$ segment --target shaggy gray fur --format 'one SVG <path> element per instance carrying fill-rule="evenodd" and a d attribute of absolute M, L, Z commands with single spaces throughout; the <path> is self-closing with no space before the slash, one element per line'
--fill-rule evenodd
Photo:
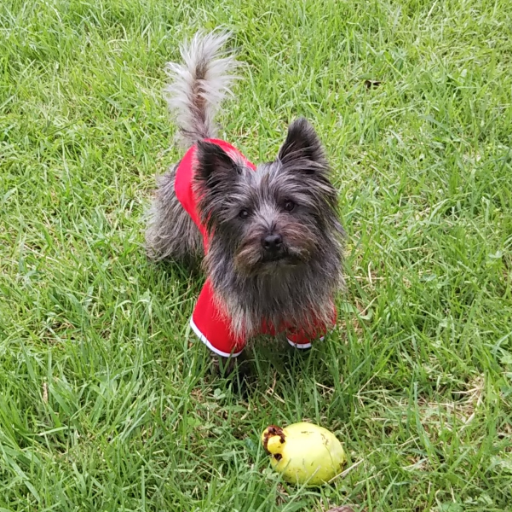
<path fill-rule="evenodd" d="M 216 137 L 216 129 L 213 118 L 225 96 L 231 94 L 230 85 L 234 78 L 233 71 L 239 66 L 234 57 L 221 51 L 230 35 L 225 32 L 219 31 L 207 34 L 198 32 L 188 45 L 182 45 L 181 52 L 183 63 L 168 63 L 166 69 L 170 82 L 164 91 L 169 110 L 178 127 L 178 141 L 187 149 L 199 140 Z M 189 264 L 202 257 L 202 240 L 198 230 L 175 196 L 174 191 L 175 166 L 166 174 L 158 178 L 156 195 L 149 212 L 149 219 L 146 235 L 146 247 L 148 256 L 155 261 L 170 259 Z"/>
<path fill-rule="evenodd" d="M 229 37 L 229 33 L 218 31 L 207 34 L 198 32 L 188 45 L 182 45 L 181 52 L 183 63 L 167 63 L 166 70 L 170 81 L 165 90 L 165 95 L 170 113 L 174 116 L 179 130 L 178 138 L 186 150 L 197 141 L 207 138 L 215 138 L 217 130 L 214 121 L 215 115 L 224 97 L 232 94 L 230 87 L 233 80 L 237 78 L 233 73 L 239 65 L 234 57 L 222 50 Z"/>
<path fill-rule="evenodd" d="M 156 261 L 171 259 L 189 265 L 193 265 L 203 257 L 202 238 L 197 228 L 187 213 L 182 207 L 175 194 L 174 188 L 175 172 L 178 165 L 174 165 L 166 174 L 157 178 L 157 190 L 149 212 L 149 220 L 146 232 L 146 249 L 148 257 Z"/>
<path fill-rule="evenodd" d="M 219 53 L 228 36 L 215 34 L 197 35 L 189 46 L 182 48 L 183 64 L 168 65 L 173 81 L 167 89 L 169 106 L 175 114 L 182 140 L 198 146 L 194 186 L 199 198 L 199 212 L 210 237 L 210 247 L 204 263 L 217 297 L 232 319 L 232 331 L 250 335 L 258 330 L 263 319 L 275 326 L 286 324 L 307 329 L 315 318 L 329 324 L 332 316 L 334 296 L 343 283 L 342 270 L 342 246 L 343 232 L 337 212 L 337 193 L 329 179 L 330 170 L 323 148 L 313 127 L 304 119 L 298 119 L 289 126 L 287 137 L 274 161 L 258 165 L 255 172 L 217 146 L 203 140 L 214 135 L 213 115 L 221 100 L 229 90 L 231 71 L 237 66 L 233 58 Z M 148 253 L 154 259 L 170 258 L 181 260 L 202 255 L 202 243 L 198 231 L 181 207 L 174 194 L 174 168 L 160 179 L 146 236 Z"/>

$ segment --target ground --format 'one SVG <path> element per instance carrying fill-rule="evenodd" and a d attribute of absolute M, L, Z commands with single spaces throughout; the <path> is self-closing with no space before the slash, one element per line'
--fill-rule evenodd
<path fill-rule="evenodd" d="M 400 1 L 170 0 L 2 0 L 0 12 L 0 511 L 325 511 L 334 506 L 349 505 L 357 512 L 431 511 L 512 511 L 512 117 L 511 66 L 512 8 L 507 0 Z M 278 344 L 258 343 L 251 352 L 256 379 L 243 394 L 230 380 L 210 375 L 208 353 L 193 337 L 187 325 L 202 279 L 173 265 L 155 266 L 146 260 L 143 248 L 144 215 L 157 175 L 180 156 L 162 96 L 165 62 L 178 58 L 177 44 L 200 28 L 211 29 L 221 25 L 233 31 L 233 44 L 245 65 L 233 99 L 221 113 L 222 135 L 256 162 L 274 158 L 289 121 L 301 114 L 311 120 L 326 146 L 340 194 L 340 211 L 346 231 L 346 291 L 338 296 L 339 322 L 336 331 L 308 354 L 297 354 Z M 259 433 L 269 424 L 283 425 L 302 420 L 314 421 L 336 432 L 350 457 L 345 474 L 330 487 L 302 489 L 284 485 L 273 473 L 259 443 Z"/>

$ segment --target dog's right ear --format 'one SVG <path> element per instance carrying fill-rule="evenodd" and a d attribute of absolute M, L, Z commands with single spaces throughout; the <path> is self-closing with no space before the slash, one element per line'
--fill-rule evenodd
<path fill-rule="evenodd" d="M 197 164 L 195 176 L 196 180 L 209 189 L 215 189 L 220 183 L 231 184 L 237 172 L 237 165 L 233 160 L 219 145 L 202 141 L 197 141 Z"/>

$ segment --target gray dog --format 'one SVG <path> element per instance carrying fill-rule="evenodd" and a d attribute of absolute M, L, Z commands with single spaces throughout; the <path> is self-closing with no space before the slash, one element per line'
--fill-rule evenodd
<path fill-rule="evenodd" d="M 214 115 L 230 88 L 237 62 L 231 54 L 221 51 L 229 35 L 215 32 L 208 34 L 198 33 L 191 42 L 181 48 L 183 64 L 167 64 L 171 82 L 166 91 L 169 108 L 178 126 L 180 137 L 187 151 L 181 161 L 160 178 L 150 214 L 146 237 L 148 256 L 155 260 L 169 259 L 187 263 L 203 259 L 207 279 L 192 315 L 191 326 L 200 339 L 217 354 L 225 357 L 238 356 L 250 336 L 260 333 L 274 334 L 284 332 L 291 346 L 309 348 L 313 339 L 321 337 L 335 322 L 334 295 L 342 284 L 342 250 L 343 230 L 337 214 L 337 193 L 329 179 L 329 166 L 317 135 L 306 119 L 298 119 L 289 126 L 287 136 L 274 161 L 254 166 L 237 150 L 227 142 L 215 139 Z"/>

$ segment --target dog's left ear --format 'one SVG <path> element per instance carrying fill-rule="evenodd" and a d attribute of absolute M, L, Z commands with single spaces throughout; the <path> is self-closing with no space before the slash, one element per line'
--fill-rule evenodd
<path fill-rule="evenodd" d="M 305 163 L 309 162 L 324 167 L 328 166 L 324 150 L 316 132 L 309 122 L 303 118 L 299 118 L 290 124 L 287 136 L 278 154 L 278 159 L 284 164 L 292 164 L 301 161 Z"/>

